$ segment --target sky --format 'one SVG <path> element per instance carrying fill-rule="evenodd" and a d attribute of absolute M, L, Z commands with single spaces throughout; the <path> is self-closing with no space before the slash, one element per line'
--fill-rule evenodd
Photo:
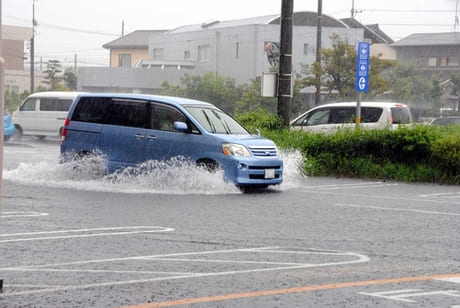
<path fill-rule="evenodd" d="M 281 0 L 134 0 L 127 1 L 123 0 L 0 0 L 2 4 L 2 24 L 32 27 L 33 12 L 38 25 L 35 29 L 35 58 L 36 63 L 57 59 L 65 66 L 73 66 L 76 58 L 78 66 L 109 66 L 109 51 L 101 46 L 121 36 L 123 23 L 125 34 L 138 30 L 173 29 L 184 25 L 197 24 L 212 20 L 228 20 L 276 14 L 281 14 Z M 353 1 L 356 13 L 355 18 L 363 24 L 379 24 L 380 28 L 394 40 L 399 40 L 413 33 L 430 33 L 460 31 L 460 25 L 455 25 L 458 0 L 323 0 L 322 13 L 335 18 L 350 17 Z M 311 0 L 294 0 L 294 11 L 317 11 L 319 1 Z"/>

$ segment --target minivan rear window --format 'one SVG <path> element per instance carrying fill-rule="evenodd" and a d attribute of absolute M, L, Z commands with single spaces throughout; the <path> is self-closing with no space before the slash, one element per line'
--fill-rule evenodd
<path fill-rule="evenodd" d="M 97 123 L 102 124 L 104 115 L 107 108 L 111 101 L 111 98 L 101 97 L 82 97 L 74 110 L 71 120 L 74 121 L 79 121 L 93 123 Z"/>
<path fill-rule="evenodd" d="M 411 122 L 411 118 L 409 109 L 408 108 L 400 107 L 392 107 L 391 109 L 393 124 L 407 124 Z"/>

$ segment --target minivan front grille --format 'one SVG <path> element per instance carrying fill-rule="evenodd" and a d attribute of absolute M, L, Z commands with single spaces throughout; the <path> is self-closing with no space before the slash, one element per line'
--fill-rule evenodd
<path fill-rule="evenodd" d="M 276 157 L 277 155 L 277 151 L 276 147 L 272 146 L 249 146 L 249 148 L 251 152 L 254 156 L 261 157 Z"/>

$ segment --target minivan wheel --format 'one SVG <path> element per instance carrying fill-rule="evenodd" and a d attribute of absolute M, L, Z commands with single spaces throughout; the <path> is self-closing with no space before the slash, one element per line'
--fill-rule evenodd
<path fill-rule="evenodd" d="M 219 168 L 219 164 L 216 162 L 212 160 L 208 159 L 203 159 L 196 162 L 197 167 L 205 170 L 212 173 L 216 172 Z"/>
<path fill-rule="evenodd" d="M 74 155 L 72 163 L 72 169 L 75 175 L 79 176 L 83 178 L 87 177 L 93 179 L 100 178 L 108 174 L 107 166 L 104 163 L 102 158 L 95 153 L 91 152 L 84 151 Z"/>
<path fill-rule="evenodd" d="M 244 193 L 246 194 L 251 193 L 256 193 L 263 192 L 267 189 L 268 185 L 246 185 L 242 186 L 238 186 L 239 190 Z"/>

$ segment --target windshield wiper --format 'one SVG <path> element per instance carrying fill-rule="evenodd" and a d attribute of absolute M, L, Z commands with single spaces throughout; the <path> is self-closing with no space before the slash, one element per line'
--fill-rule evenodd
<path fill-rule="evenodd" d="M 208 116 L 204 110 L 202 110 L 202 112 L 204 115 L 211 129 L 212 134 L 213 133 L 216 133 L 216 131 L 215 127 L 211 121 L 210 120 Z"/>

